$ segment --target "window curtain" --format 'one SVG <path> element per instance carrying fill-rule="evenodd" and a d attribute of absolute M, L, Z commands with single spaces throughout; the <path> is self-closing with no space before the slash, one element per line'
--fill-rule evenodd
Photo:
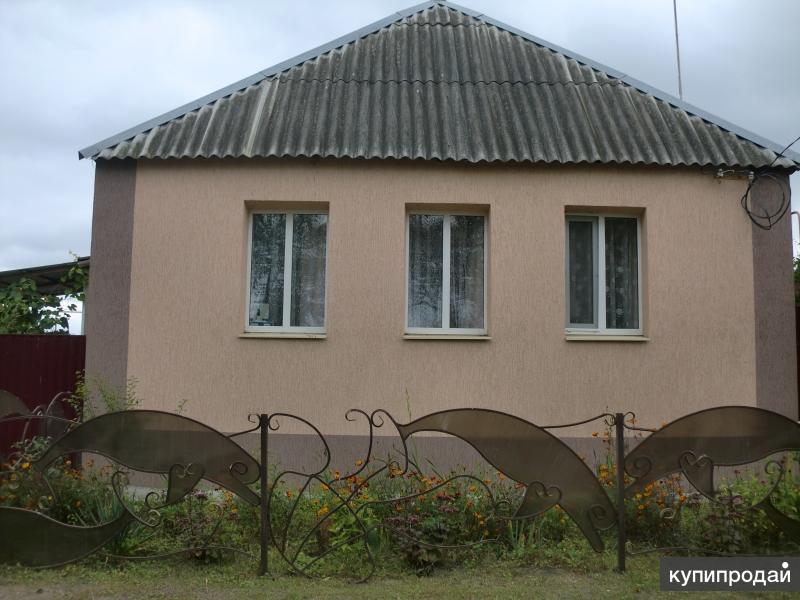
<path fill-rule="evenodd" d="M 442 328 L 443 243 L 443 215 L 424 215 L 414 214 L 409 216 L 409 258 L 408 281 L 408 327 Z"/>
<path fill-rule="evenodd" d="M 286 216 L 282 214 L 254 214 L 252 222 L 252 236 L 250 288 L 249 324 L 255 326 L 281 326 L 283 319 L 283 305 Z"/>
<path fill-rule="evenodd" d="M 450 328 L 484 328 L 484 216 L 450 216 Z"/>
<path fill-rule="evenodd" d="M 291 321 L 291 326 L 310 327 L 324 327 L 325 290 L 326 244 L 327 214 L 293 214 L 292 256 Z"/>
<path fill-rule="evenodd" d="M 623 329 L 639 329 L 638 253 L 637 236 L 637 220 L 633 218 L 615 218 L 605 217 L 606 301 L 606 328 Z"/>

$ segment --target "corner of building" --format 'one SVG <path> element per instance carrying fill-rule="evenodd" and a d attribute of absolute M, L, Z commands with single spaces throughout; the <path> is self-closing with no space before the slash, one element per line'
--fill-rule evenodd
<path fill-rule="evenodd" d="M 136 162 L 131 160 L 97 160 L 95 164 L 95 187 L 93 207 L 91 253 L 91 273 L 87 296 L 88 311 L 86 317 L 85 333 L 87 339 L 85 371 L 87 378 L 99 377 L 104 383 L 117 387 L 126 385 L 127 375 L 128 335 L 134 206 L 136 181 Z"/>
<path fill-rule="evenodd" d="M 793 419 L 798 419 L 798 390 L 797 351 L 792 263 L 792 242 L 791 221 L 788 213 L 768 231 L 752 225 L 755 323 L 756 389 L 756 406 L 781 413 Z M 788 174 L 776 173 L 777 179 L 768 179 L 766 184 L 754 186 L 751 193 L 751 203 L 755 206 L 763 205 L 774 206 L 780 202 L 782 193 L 787 195 L 786 201 L 791 206 L 791 193 Z"/>

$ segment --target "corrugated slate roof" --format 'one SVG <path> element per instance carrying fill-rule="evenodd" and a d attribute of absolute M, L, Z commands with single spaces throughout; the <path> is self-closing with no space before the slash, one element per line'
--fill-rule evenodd
<path fill-rule="evenodd" d="M 400 158 L 469 161 L 729 166 L 758 168 L 771 165 L 781 147 L 609 68 L 459 6 L 443 2 L 429 2 L 403 11 L 81 151 L 81 157 L 99 158 L 298 157 Z M 800 155 L 788 153 L 774 165 L 795 170 L 800 164 Z"/>

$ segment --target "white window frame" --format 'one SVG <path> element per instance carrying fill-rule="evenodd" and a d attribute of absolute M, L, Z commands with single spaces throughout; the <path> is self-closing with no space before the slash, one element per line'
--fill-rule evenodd
<path fill-rule="evenodd" d="M 598 213 L 570 213 L 565 214 L 565 309 L 565 329 L 567 334 L 580 335 L 629 336 L 643 336 L 642 271 L 642 219 L 640 214 L 602 212 Z M 605 259 L 605 218 L 635 218 L 637 223 L 637 248 L 638 318 L 639 328 L 635 329 L 606 328 Z M 569 225 L 571 221 L 589 221 L 593 222 L 592 235 L 594 254 L 594 318 L 595 324 L 570 324 Z"/>
<path fill-rule="evenodd" d="M 324 334 L 327 330 L 328 300 L 328 276 L 330 225 L 330 212 L 326 209 L 311 208 L 284 210 L 278 209 L 256 210 L 250 211 L 248 222 L 247 271 L 246 281 L 245 332 L 296 333 Z M 291 322 L 292 255 L 294 214 L 323 214 L 327 215 L 325 247 L 325 295 L 324 318 L 323 327 L 307 327 L 286 325 Z M 251 276 L 252 262 L 253 222 L 254 216 L 261 214 L 281 214 L 286 216 L 284 249 L 283 326 L 262 326 L 250 325 Z"/>
<path fill-rule="evenodd" d="M 489 217 L 488 213 L 472 211 L 421 209 L 407 210 L 406 219 L 405 286 L 404 290 L 405 300 L 405 330 L 406 334 L 433 335 L 487 335 L 488 329 L 488 277 Z M 442 292 L 442 327 L 432 328 L 409 327 L 409 297 L 410 219 L 411 215 L 443 215 L 443 251 Z M 450 317 L 450 233 L 451 227 L 450 220 L 451 216 L 475 216 L 484 218 L 483 263 L 483 328 L 453 328 L 449 327 Z"/>

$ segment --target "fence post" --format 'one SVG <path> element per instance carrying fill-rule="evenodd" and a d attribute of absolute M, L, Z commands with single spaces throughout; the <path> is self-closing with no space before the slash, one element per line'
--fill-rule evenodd
<path fill-rule="evenodd" d="M 626 537 L 625 489 L 624 478 L 624 459 L 625 455 L 624 440 L 624 413 L 616 413 L 614 418 L 615 428 L 616 454 L 616 479 L 617 501 L 618 520 L 617 529 L 618 536 L 617 569 L 622 574 L 625 570 L 626 551 L 625 553 Z"/>
<path fill-rule="evenodd" d="M 267 414 L 259 414 L 259 421 L 260 443 L 260 557 L 259 576 L 268 575 L 269 527 L 269 500 L 270 494 L 268 488 L 268 442 L 269 418 Z"/>

